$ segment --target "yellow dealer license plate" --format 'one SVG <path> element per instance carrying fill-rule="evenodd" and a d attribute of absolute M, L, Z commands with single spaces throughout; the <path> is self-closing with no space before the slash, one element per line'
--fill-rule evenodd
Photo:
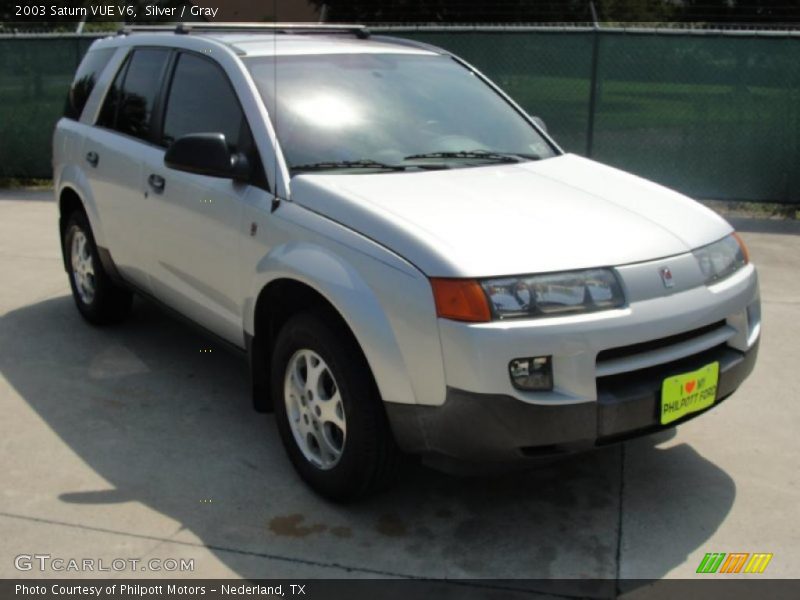
<path fill-rule="evenodd" d="M 664 380 L 662 385 L 660 421 L 663 426 L 687 415 L 710 407 L 715 402 L 719 375 L 719 362 L 714 362 L 695 371 L 670 377 Z"/>

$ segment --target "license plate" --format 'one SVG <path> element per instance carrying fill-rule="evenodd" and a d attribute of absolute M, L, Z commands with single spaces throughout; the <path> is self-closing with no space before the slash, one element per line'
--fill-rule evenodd
<path fill-rule="evenodd" d="M 664 380 L 662 386 L 660 424 L 665 425 L 692 413 L 697 412 L 712 406 L 715 401 L 719 376 L 719 363 L 715 362 L 689 373 L 672 376 Z"/>

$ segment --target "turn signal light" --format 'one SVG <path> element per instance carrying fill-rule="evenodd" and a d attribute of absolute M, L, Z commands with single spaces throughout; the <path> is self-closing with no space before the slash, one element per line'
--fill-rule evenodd
<path fill-rule="evenodd" d="M 734 232 L 732 235 L 736 240 L 742 252 L 744 259 L 746 265 L 750 262 L 750 258 L 749 251 L 744 241 L 738 233 Z"/>
<path fill-rule="evenodd" d="M 487 322 L 491 320 L 491 313 L 487 298 L 481 286 L 476 280 L 443 278 L 431 278 L 431 283 L 438 317 L 467 322 Z"/>

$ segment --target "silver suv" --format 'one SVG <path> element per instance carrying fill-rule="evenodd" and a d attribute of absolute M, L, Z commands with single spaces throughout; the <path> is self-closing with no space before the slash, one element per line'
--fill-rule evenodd
<path fill-rule="evenodd" d="M 360 27 L 265 26 L 129 30 L 94 43 L 79 68 L 54 136 L 54 174 L 65 266 L 79 312 L 93 325 L 117 322 L 130 310 L 132 291 L 166 305 L 249 357 L 256 409 L 273 411 L 287 454 L 303 479 L 322 495 L 343 501 L 389 484 L 404 453 L 424 455 L 433 463 L 507 463 L 602 445 L 674 426 L 715 406 L 732 393 L 753 369 L 761 329 L 757 273 L 740 238 L 722 218 L 682 195 L 629 174 L 561 151 L 542 126 L 472 66 L 443 50 L 423 44 L 375 36 Z"/>

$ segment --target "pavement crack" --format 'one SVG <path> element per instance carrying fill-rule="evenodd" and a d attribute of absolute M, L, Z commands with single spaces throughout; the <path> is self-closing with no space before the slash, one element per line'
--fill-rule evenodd
<path fill-rule="evenodd" d="M 327 562 L 301 558 L 212 544 L 182 541 L 173 539 L 174 533 L 169 537 L 136 533 L 94 526 L 85 525 L 37 517 L 0 512 L 0 517 L 4 517 L 35 522 L 48 525 L 54 525 L 113 535 L 120 535 L 133 538 L 173 544 L 187 547 L 204 548 L 214 551 L 230 553 L 311 566 L 339 569 L 348 572 L 358 572 L 368 574 L 411 579 L 420 579 L 417 576 L 396 572 L 360 567 L 332 562 Z"/>
<path fill-rule="evenodd" d="M 621 557 L 623 529 L 623 514 L 624 492 L 625 480 L 624 482 L 625 453 L 626 443 L 620 444 L 620 462 L 618 512 L 617 535 L 616 561 L 615 586 L 615 598 L 619 598 L 621 594 L 620 580 L 621 576 Z"/>
<path fill-rule="evenodd" d="M 203 548 L 218 552 L 222 552 L 310 566 L 343 570 L 348 573 L 358 573 L 389 578 L 399 578 L 413 580 L 421 580 L 463 587 L 505 591 L 528 594 L 532 597 L 560 598 L 566 600 L 603 600 L 603 597 L 559 593 L 544 589 L 533 589 L 471 580 L 463 581 L 451 579 L 439 579 L 423 576 L 366 567 L 360 567 L 334 562 L 327 562 L 217 545 L 183 541 L 173 539 L 184 527 L 180 527 L 178 531 L 167 537 L 129 532 L 94 526 L 85 525 L 0 511 L 0 517 L 4 517 L 50 525 L 60 526 L 107 534 L 124 536 L 139 539 L 156 541 L 155 549 L 165 543 L 188 547 Z"/>
<path fill-rule="evenodd" d="M 59 256 L 45 256 L 28 254 L 13 252 L 0 251 L 0 256 L 8 258 L 32 260 L 41 261 L 58 262 L 64 260 Z"/>

